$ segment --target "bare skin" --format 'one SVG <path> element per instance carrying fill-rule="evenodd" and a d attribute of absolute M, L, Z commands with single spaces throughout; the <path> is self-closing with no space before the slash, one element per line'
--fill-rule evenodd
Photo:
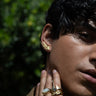
<path fill-rule="evenodd" d="M 55 69 L 52 71 L 52 75 L 45 70 L 44 69 L 41 73 L 41 76 L 40 83 L 37 84 L 36 91 L 36 95 L 34 96 L 43 96 L 42 91 L 44 88 L 48 88 L 52 89 L 52 79 L 54 81 L 54 85 L 56 85 L 60 87 L 61 89 L 61 83 L 59 74 Z M 47 94 L 45 95 L 47 96 L 51 96 L 51 94 L 49 93 Z"/>
<path fill-rule="evenodd" d="M 40 82 L 37 86 L 36 92 L 36 96 L 43 96 L 42 91 L 45 88 L 52 88 L 52 80 L 54 80 L 54 84 L 59 86 L 61 89 L 61 85 L 64 92 L 64 96 L 94 96 L 96 93 L 96 78 L 94 78 L 89 74 L 84 73 L 87 69 L 88 73 L 91 69 L 91 73 L 93 74 L 92 72 L 93 70 L 95 75 L 96 69 L 96 31 L 93 31 L 87 28 L 88 27 L 77 26 L 74 34 L 59 35 L 61 36 L 58 39 L 54 40 L 52 39 L 50 35 L 52 26 L 51 24 L 46 24 L 42 33 L 41 39 L 41 43 L 44 42 L 45 42 L 48 47 L 49 45 L 49 49 L 44 48 L 46 52 L 48 52 L 47 60 L 46 65 L 47 63 L 46 71 L 43 71 L 41 74 L 41 78 Z M 93 27 L 93 23 L 90 23 L 89 21 L 90 26 L 95 28 L 95 25 Z M 45 96 L 51 96 L 51 94 L 49 93 Z M 55 69 L 58 70 L 54 72 L 51 70 Z M 53 73 L 50 73 L 51 72 Z"/>

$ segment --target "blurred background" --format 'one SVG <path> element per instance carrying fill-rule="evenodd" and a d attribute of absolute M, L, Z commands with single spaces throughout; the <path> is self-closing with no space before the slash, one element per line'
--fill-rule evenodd
<path fill-rule="evenodd" d="M 40 49 L 40 35 L 42 31 L 43 27 L 45 23 L 45 16 L 47 11 L 49 7 L 52 2 L 52 0 L 0 0 L 0 96 L 26 96 L 33 86 L 35 86 L 38 81 L 39 83 L 40 72 L 44 66 L 42 56 Z"/>

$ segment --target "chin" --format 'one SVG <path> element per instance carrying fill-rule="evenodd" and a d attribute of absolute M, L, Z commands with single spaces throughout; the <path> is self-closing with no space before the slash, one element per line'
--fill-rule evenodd
<path fill-rule="evenodd" d="M 91 92 L 86 91 L 80 92 L 80 90 L 77 94 L 77 92 L 74 94 L 70 96 L 94 96 L 96 95 Z"/>
<path fill-rule="evenodd" d="M 96 96 L 96 91 L 91 91 L 84 86 L 75 86 L 71 88 L 70 86 L 68 90 L 67 90 L 63 88 L 64 90 L 65 96 Z M 66 93 L 65 94 L 65 92 L 66 92 Z"/>
<path fill-rule="evenodd" d="M 78 91 L 76 92 L 74 92 L 70 93 L 72 92 L 68 93 L 69 94 L 65 96 L 96 96 L 96 94 L 91 93 L 93 92 L 83 91 L 82 93 L 79 89 L 79 93 Z"/>

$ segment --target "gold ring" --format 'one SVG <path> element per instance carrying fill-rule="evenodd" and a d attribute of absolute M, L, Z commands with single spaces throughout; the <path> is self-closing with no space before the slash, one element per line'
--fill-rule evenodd
<path fill-rule="evenodd" d="M 56 95 L 63 95 L 63 90 L 56 85 L 56 88 L 52 88 L 50 91 L 53 96 Z"/>
<path fill-rule="evenodd" d="M 58 89 L 55 91 L 51 91 L 51 93 L 53 96 L 56 95 L 63 95 L 62 89 Z"/>

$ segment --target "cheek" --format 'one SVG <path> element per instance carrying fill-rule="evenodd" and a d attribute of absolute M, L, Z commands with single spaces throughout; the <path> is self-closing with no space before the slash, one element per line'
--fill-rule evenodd
<path fill-rule="evenodd" d="M 67 42 L 62 42 L 62 44 L 59 43 L 61 42 L 56 43 L 56 45 L 54 45 L 53 49 L 50 55 L 52 63 L 53 64 L 55 64 L 58 68 L 63 69 L 65 69 L 66 71 L 66 69 L 70 71 L 76 67 L 78 63 L 79 62 L 85 57 L 86 53 L 85 49 L 86 51 L 86 47 L 82 46 L 71 41 Z"/>
<path fill-rule="evenodd" d="M 88 46 L 86 46 L 82 44 L 78 41 L 75 40 L 71 38 L 71 39 L 69 38 L 65 39 L 67 38 L 62 38 L 56 42 L 53 47 L 53 49 L 50 55 L 50 64 L 54 66 L 55 66 L 55 67 L 59 72 L 62 78 L 65 77 L 67 77 L 66 80 L 71 78 L 71 80 L 74 79 L 72 80 L 76 79 L 73 77 L 76 75 L 76 71 L 79 69 L 78 66 L 80 67 L 81 65 L 81 64 L 88 54 L 89 50 Z"/>

